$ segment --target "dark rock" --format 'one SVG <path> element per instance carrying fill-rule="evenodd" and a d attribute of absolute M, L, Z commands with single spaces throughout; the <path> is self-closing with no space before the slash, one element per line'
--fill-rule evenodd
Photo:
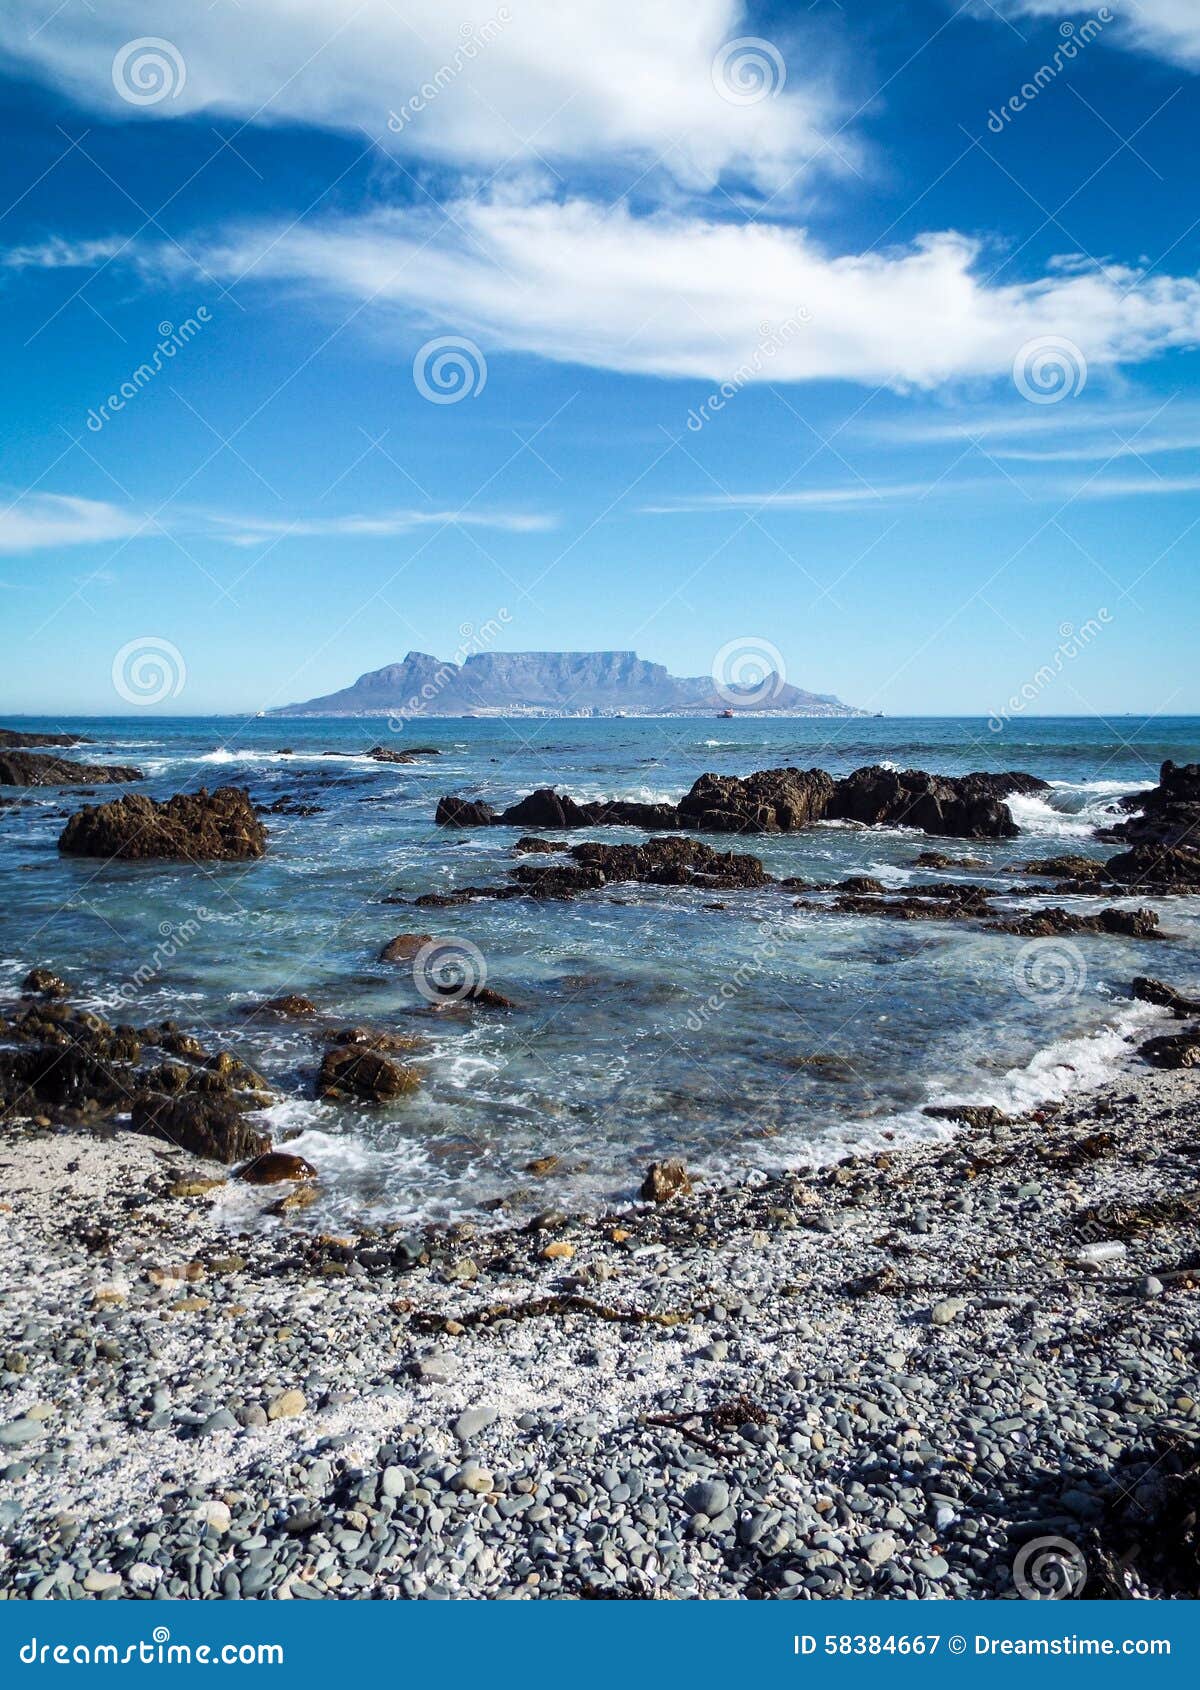
<path fill-rule="evenodd" d="M 1105 864 L 1094 859 L 1080 855 L 1067 854 L 1060 856 L 1026 862 L 1020 866 L 1020 872 L 1030 876 L 1067 879 L 1075 881 L 1102 882 L 1110 878 Z"/>
<path fill-rule="evenodd" d="M 682 1161 L 675 1157 L 662 1162 L 651 1163 L 640 1189 L 641 1199 L 659 1204 L 664 1203 L 678 1195 L 690 1195 L 693 1190 L 692 1181 Z"/>
<path fill-rule="evenodd" d="M 1070 913 L 1056 905 L 1044 910 L 1023 916 L 989 923 L 989 930 L 1030 938 L 1101 934 L 1143 939 L 1160 939 L 1159 918 L 1155 911 L 1144 907 L 1131 911 L 1108 908 L 1090 917 Z"/>
<path fill-rule="evenodd" d="M 1170 847 L 1187 846 L 1200 835 L 1200 762 L 1180 766 L 1169 760 L 1161 765 L 1159 784 L 1150 791 L 1132 794 L 1122 801 L 1122 807 L 1140 812 L 1110 830 L 1112 837 L 1126 840 L 1133 844 L 1151 844 Z"/>
<path fill-rule="evenodd" d="M 627 825 L 658 831 L 681 827 L 708 832 L 769 833 L 793 831 L 829 817 L 861 825 L 911 826 L 933 833 L 971 837 L 1013 837 L 1018 832 L 1002 796 L 1044 790 L 1049 783 L 1022 772 L 941 777 L 910 770 L 902 774 L 874 766 L 836 782 L 825 771 L 775 768 L 743 777 L 702 774 L 678 805 L 639 803 L 621 800 L 580 802 L 549 787 L 538 789 L 497 816 L 490 805 L 447 795 L 438 802 L 437 820 L 444 825 L 477 826 L 496 824 L 553 829 Z"/>
<path fill-rule="evenodd" d="M 974 774 L 958 777 L 935 776 L 919 771 L 896 771 L 877 766 L 861 769 L 837 783 L 827 811 L 828 819 L 850 819 L 871 826 L 900 826 L 917 828 L 931 834 L 973 838 L 1013 838 L 1019 832 L 1003 799 L 1008 794 L 1044 790 L 1049 784 L 1034 777 L 1015 772 L 1003 775 Z"/>
<path fill-rule="evenodd" d="M 484 801 L 472 801 L 448 794 L 439 800 L 435 820 L 438 825 L 465 828 L 491 825 L 497 818 L 494 808 Z"/>
<path fill-rule="evenodd" d="M 289 993 L 275 998 L 244 1006 L 241 1012 L 249 1018 L 254 1018 L 264 1013 L 284 1019 L 305 1019 L 315 1016 L 319 1013 L 316 1005 L 309 999 L 301 994 Z"/>
<path fill-rule="evenodd" d="M 132 1125 L 134 1130 L 164 1139 L 193 1154 L 231 1164 L 259 1156 L 269 1149 L 269 1136 L 248 1122 L 235 1101 L 228 1096 L 188 1092 L 177 1098 L 145 1092 L 133 1100 Z"/>
<path fill-rule="evenodd" d="M 1186 1069 L 1200 1066 L 1200 1029 L 1193 1028 L 1187 1032 L 1173 1035 L 1165 1035 L 1152 1038 L 1139 1046 L 1139 1053 L 1145 1061 L 1153 1066 L 1169 1069 Z"/>
<path fill-rule="evenodd" d="M 62 733 L 44 733 L 0 728 L 0 748 L 35 747 L 70 747 L 75 745 L 95 742 L 86 736 Z"/>
<path fill-rule="evenodd" d="M 717 888 L 757 887 L 771 883 L 760 859 L 752 855 L 716 851 L 702 843 L 679 836 L 652 839 L 642 845 L 606 845 L 590 841 L 572 848 L 571 856 L 585 870 L 599 871 L 607 881 L 637 881 L 649 884 Z"/>
<path fill-rule="evenodd" d="M 1131 992 L 1133 998 L 1169 1009 L 1178 1017 L 1200 1016 L 1200 1000 L 1189 999 L 1169 985 L 1150 977 L 1137 977 L 1132 981 Z"/>
<path fill-rule="evenodd" d="M 983 859 L 970 856 L 952 856 L 940 851 L 927 851 L 919 854 L 912 862 L 912 867 L 940 870 L 955 868 L 967 870 L 983 869 L 987 866 Z"/>
<path fill-rule="evenodd" d="M 1200 849 L 1191 846 L 1139 843 L 1128 851 L 1109 859 L 1105 867 L 1112 881 L 1158 895 L 1182 894 L 1200 891 Z"/>
<path fill-rule="evenodd" d="M 546 840 L 531 836 L 521 836 L 512 847 L 514 854 L 544 854 L 568 851 L 570 847 L 568 841 Z"/>
<path fill-rule="evenodd" d="M 65 999 L 68 995 L 68 987 L 61 978 L 48 969 L 36 967 L 25 976 L 20 990 L 24 993 L 51 999 Z"/>
<path fill-rule="evenodd" d="M 792 831 L 811 825 L 825 817 L 836 786 L 831 776 L 819 769 L 804 771 L 792 768 L 775 768 L 742 778 L 703 773 L 678 805 L 678 825 L 706 831 L 768 833 Z"/>
<path fill-rule="evenodd" d="M 159 858 L 191 861 L 208 860 L 243 860 L 261 857 L 266 850 L 267 834 L 254 812 L 245 788 L 225 787 L 211 793 L 202 788 L 195 794 L 179 794 L 161 803 L 144 796 L 132 796 L 98 806 L 87 806 L 71 818 L 59 839 L 59 850 L 66 854 L 133 860 Z"/>
<path fill-rule="evenodd" d="M 20 787 L 98 785 L 142 780 L 144 776 L 140 769 L 119 765 L 92 765 L 47 755 L 18 751 L 0 751 L 0 785 Z"/>
<path fill-rule="evenodd" d="M 976 1128 L 1010 1125 L 1013 1118 L 997 1107 L 989 1105 L 949 1104 L 945 1105 L 927 1105 L 921 1112 L 928 1117 L 964 1124 Z"/>
<path fill-rule="evenodd" d="M 269 1150 L 238 1169 L 233 1177 L 251 1185 L 266 1185 L 289 1181 L 314 1181 L 318 1177 L 315 1168 L 301 1156 L 279 1151 Z"/>
<path fill-rule="evenodd" d="M 328 1050 L 322 1061 L 316 1084 L 318 1096 L 334 1098 L 346 1096 L 369 1102 L 389 1101 L 415 1091 L 419 1084 L 419 1076 L 412 1068 L 396 1063 L 378 1052 L 355 1045 L 338 1045 Z"/>
<path fill-rule="evenodd" d="M 326 1034 L 327 1042 L 339 1046 L 349 1046 L 389 1053 L 416 1051 L 425 1047 L 427 1041 L 417 1034 L 382 1031 L 360 1026 L 332 1030 Z"/>
<path fill-rule="evenodd" d="M 423 947 L 432 943 L 432 936 L 427 934 L 400 934 L 388 942 L 379 952 L 379 960 L 386 963 L 410 962 L 416 957 Z"/>

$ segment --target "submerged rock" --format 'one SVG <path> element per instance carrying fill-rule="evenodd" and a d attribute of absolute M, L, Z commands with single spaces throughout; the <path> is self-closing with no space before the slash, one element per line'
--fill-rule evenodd
<path fill-rule="evenodd" d="M 223 787 L 210 794 L 204 787 L 194 794 L 178 794 L 161 803 L 139 794 L 98 806 L 88 806 L 70 818 L 59 840 L 59 850 L 65 854 L 134 860 L 157 858 L 191 861 L 256 859 L 265 853 L 268 834 L 255 814 L 245 788 Z"/>

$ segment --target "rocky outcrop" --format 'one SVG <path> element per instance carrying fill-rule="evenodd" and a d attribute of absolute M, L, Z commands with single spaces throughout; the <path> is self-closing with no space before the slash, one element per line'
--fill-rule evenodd
<path fill-rule="evenodd" d="M 1142 843 L 1106 861 L 1105 871 L 1111 881 L 1145 892 L 1163 895 L 1195 893 L 1200 890 L 1200 849 L 1179 845 L 1170 846 L 1151 843 Z"/>
<path fill-rule="evenodd" d="M 1003 796 L 1044 790 L 1048 783 L 1021 772 L 943 777 L 916 771 L 899 772 L 876 765 L 838 781 L 821 769 L 775 768 L 740 777 L 703 773 L 678 804 L 623 801 L 579 801 L 552 788 L 540 788 L 498 814 L 490 804 L 447 795 L 439 801 L 436 820 L 447 826 L 501 825 L 559 831 L 589 827 L 628 825 L 654 832 L 684 827 L 693 831 L 766 834 L 791 832 L 824 820 L 916 828 L 932 834 L 972 838 L 1010 838 L 1018 832 Z"/>
<path fill-rule="evenodd" d="M 1116 825 L 1110 831 L 1111 837 L 1137 844 L 1196 847 L 1200 839 L 1200 763 L 1180 765 L 1168 760 L 1161 765 L 1159 784 L 1148 791 L 1133 794 L 1122 800 L 1122 807 L 1137 811 L 1128 821 Z"/>
<path fill-rule="evenodd" d="M 482 801 L 473 801 L 448 794 L 439 800 L 435 816 L 436 825 L 465 828 L 488 826 L 497 820 L 497 813 L 491 805 Z"/>
<path fill-rule="evenodd" d="M 65 854 L 134 860 L 160 858 L 189 861 L 254 859 L 264 855 L 268 834 L 256 815 L 244 788 L 223 787 L 210 794 L 204 787 L 194 794 L 178 794 L 161 803 L 139 794 L 98 806 L 87 806 L 70 819 L 59 840 L 59 850 Z"/>
<path fill-rule="evenodd" d="M 70 747 L 80 744 L 94 742 L 85 736 L 63 733 L 44 733 L 10 729 L 0 727 L 0 749 L 23 747 Z"/>
<path fill-rule="evenodd" d="M 93 765 L 34 752 L 0 750 L 0 785 L 20 787 L 67 786 L 93 786 L 138 781 L 144 778 L 142 771 L 134 767 L 117 765 Z"/>
<path fill-rule="evenodd" d="M 677 825 L 704 831 L 747 833 L 788 832 L 809 826 L 827 816 L 837 783 L 825 772 L 816 768 L 805 772 L 791 768 L 777 768 L 752 774 L 744 778 L 704 773 L 677 806 Z"/>
<path fill-rule="evenodd" d="M 1048 783 L 1018 772 L 999 775 L 976 773 L 958 777 L 937 776 L 918 771 L 895 771 L 878 765 L 858 770 L 837 784 L 827 811 L 828 819 L 851 820 L 870 826 L 912 827 L 933 835 L 972 838 L 1014 838 L 1019 832 L 1003 799 L 1011 794 L 1046 790 Z"/>

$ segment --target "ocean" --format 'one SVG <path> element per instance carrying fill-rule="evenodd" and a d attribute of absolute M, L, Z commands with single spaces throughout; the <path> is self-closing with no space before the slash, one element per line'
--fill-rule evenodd
<path fill-rule="evenodd" d="M 34 963 L 61 971 L 82 1001 L 111 1018 L 140 1025 L 167 1018 L 250 1059 L 277 1091 L 269 1126 L 319 1168 L 322 1196 L 305 1217 L 312 1225 L 479 1217 L 502 1198 L 516 1211 L 615 1204 L 633 1197 L 648 1162 L 674 1154 L 708 1178 L 737 1176 L 940 1136 L 952 1130 L 921 1112 L 930 1101 L 974 1101 L 1021 1109 L 1101 1080 L 1160 1013 L 1127 997 L 1135 973 L 1194 984 L 1200 965 L 1200 912 L 1186 898 L 1154 899 L 1168 943 L 1097 937 L 1036 941 L 985 932 L 968 923 L 901 922 L 793 908 L 797 894 L 782 887 L 719 893 L 623 884 L 565 902 L 486 902 L 411 910 L 381 901 L 505 878 L 518 830 L 448 831 L 432 825 L 439 794 L 484 795 L 500 806 L 549 783 L 580 798 L 677 799 L 703 770 L 735 775 L 788 763 L 842 774 L 870 762 L 949 773 L 1019 768 L 1053 782 L 1048 794 L 1011 802 L 1022 837 L 1000 842 L 937 840 L 906 830 L 821 825 L 796 835 L 708 842 L 759 854 L 771 874 L 824 882 L 865 873 L 898 890 L 932 878 L 1014 888 L 1013 864 L 1068 851 L 1103 857 L 1117 849 L 1096 839 L 1118 797 L 1155 783 L 1160 762 L 1200 757 L 1200 718 L 1026 720 L 992 733 L 985 719 L 435 719 L 390 731 L 387 721 L 144 718 L 21 723 L 93 738 L 77 755 L 140 765 L 156 798 L 201 785 L 244 784 L 262 806 L 287 797 L 317 813 L 266 815 L 270 847 L 262 861 L 203 868 L 175 863 L 107 864 L 57 855 L 63 818 L 86 800 L 54 789 L 19 793 L 29 803 L 0 811 L 0 985 L 10 992 Z M 322 1046 L 310 1024 L 243 1017 L 248 1002 L 290 991 L 309 995 L 331 1022 L 422 1033 L 420 1092 L 384 1108 L 317 1101 L 312 1092 Z M 516 1007 L 433 1009 L 406 966 L 377 961 L 382 945 L 405 931 L 446 941 Z M 913 858 L 929 848 L 983 859 L 984 871 L 919 870 Z M 436 746 L 441 755 L 399 767 L 364 755 L 377 744 Z M 641 835 L 609 828 L 589 836 L 626 842 Z M 541 1177 L 526 1166 L 548 1156 L 559 1160 Z"/>

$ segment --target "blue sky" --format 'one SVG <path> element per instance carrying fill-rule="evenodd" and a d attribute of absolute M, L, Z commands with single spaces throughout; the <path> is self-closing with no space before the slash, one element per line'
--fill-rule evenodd
<path fill-rule="evenodd" d="M 0 513 L 0 601 L 6 628 L 0 710 L 56 713 L 128 711 L 111 678 L 117 653 L 162 639 L 178 650 L 187 681 L 159 706 L 172 712 L 251 711 L 330 691 L 414 648 L 446 656 L 505 610 L 507 649 L 632 647 L 684 674 L 704 674 L 729 640 L 770 641 L 793 683 L 892 714 L 995 712 L 1090 618 L 1103 627 L 1030 706 L 1048 714 L 1200 711 L 1193 616 L 1200 517 L 1200 227 L 1193 190 L 1200 92 L 1200 11 L 1191 0 L 1123 0 L 1077 9 L 1059 0 L 867 0 L 747 8 L 726 0 L 446 6 L 443 0 L 259 0 L 257 5 L 8 0 L 0 24 L 0 324 L 5 368 Z"/>

